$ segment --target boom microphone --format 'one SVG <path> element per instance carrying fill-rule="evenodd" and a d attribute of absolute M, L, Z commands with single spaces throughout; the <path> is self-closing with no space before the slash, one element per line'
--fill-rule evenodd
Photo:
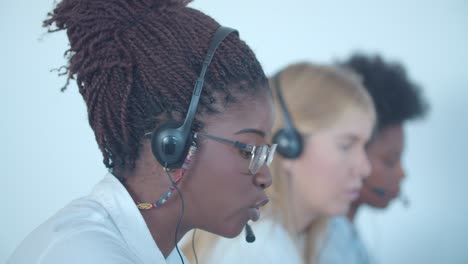
<path fill-rule="evenodd" d="M 364 181 L 364 185 L 368 188 L 375 194 L 381 197 L 384 197 L 387 193 L 387 191 L 383 188 L 378 187 L 370 185 L 365 182 Z M 398 196 L 398 200 L 402 203 L 405 208 L 409 207 L 409 200 L 406 195 L 400 193 Z"/>
<path fill-rule="evenodd" d="M 255 241 L 255 239 L 256 239 L 252 229 L 250 225 L 248 223 L 245 225 L 246 237 L 246 242 L 251 243 Z"/>

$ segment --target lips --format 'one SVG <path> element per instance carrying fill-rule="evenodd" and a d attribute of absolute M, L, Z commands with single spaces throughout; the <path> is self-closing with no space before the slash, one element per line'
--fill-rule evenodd
<path fill-rule="evenodd" d="M 260 208 L 267 204 L 269 201 L 269 199 L 267 198 L 264 199 L 258 202 L 253 206 L 249 208 L 249 216 L 251 220 L 255 222 L 256 221 L 260 218 Z"/>
<path fill-rule="evenodd" d="M 264 206 L 265 205 L 270 201 L 268 200 L 270 199 L 266 198 L 265 199 L 257 203 L 252 207 L 255 208 L 259 209 L 259 208 Z"/>
<path fill-rule="evenodd" d="M 348 199 L 352 201 L 356 200 L 359 196 L 360 195 L 361 185 L 354 187 L 347 190 L 346 189 L 345 195 Z"/>
<path fill-rule="evenodd" d="M 359 197 L 360 193 L 359 188 L 358 190 L 354 190 L 348 191 L 346 192 L 346 196 L 350 201 L 354 201 L 355 200 Z"/>
<path fill-rule="evenodd" d="M 260 217 L 260 212 L 259 208 L 249 208 L 249 216 L 250 220 L 254 221 L 254 222 L 258 220 Z"/>

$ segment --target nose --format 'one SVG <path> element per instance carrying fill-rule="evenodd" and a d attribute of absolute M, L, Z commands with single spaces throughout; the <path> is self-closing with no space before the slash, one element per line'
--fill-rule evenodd
<path fill-rule="evenodd" d="M 399 181 L 404 180 L 402 179 L 406 178 L 406 174 L 404 169 L 401 163 L 402 162 L 399 162 L 397 167 L 397 171 L 396 175 Z"/>
<path fill-rule="evenodd" d="M 359 176 L 359 177 L 363 178 L 363 179 L 368 177 L 371 173 L 372 167 L 368 156 L 366 152 L 367 151 L 362 151 L 360 157 L 358 166 Z"/>
<path fill-rule="evenodd" d="M 272 179 L 270 171 L 268 167 L 269 166 L 264 165 L 260 171 L 256 174 L 254 175 L 253 180 L 253 181 L 255 185 L 260 187 L 263 189 L 265 189 L 271 186 L 272 184 Z"/>

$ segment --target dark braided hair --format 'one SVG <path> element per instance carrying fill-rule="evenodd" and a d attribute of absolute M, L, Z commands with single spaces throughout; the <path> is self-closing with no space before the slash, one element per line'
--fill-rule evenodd
<path fill-rule="evenodd" d="M 68 76 L 66 85 L 62 90 L 66 89 L 70 79 L 76 79 L 79 90 L 87 105 L 89 123 L 93 130 L 99 147 L 103 154 L 103 161 L 106 167 L 115 170 L 134 168 L 141 146 L 141 141 L 145 133 L 155 130 L 161 122 L 171 119 L 182 121 L 186 114 L 195 82 L 200 72 L 211 39 L 219 24 L 209 16 L 186 6 L 190 1 L 156 0 L 62 0 L 48 16 L 43 25 L 51 32 L 66 30 L 70 43 L 70 49 L 65 52 L 69 63 L 65 68 Z M 268 91 L 267 80 L 261 66 L 250 48 L 235 34 L 230 34 L 218 49 L 208 69 L 197 115 L 218 113 L 231 104 L 239 100 L 240 96 L 252 98 L 261 90 Z M 200 130 L 203 124 L 198 118 L 194 122 L 194 130 Z"/>
<path fill-rule="evenodd" d="M 408 120 L 424 117 L 428 110 L 428 106 L 421 94 L 420 87 L 409 79 L 404 68 L 401 64 L 394 62 L 385 62 L 380 55 L 367 55 L 358 53 L 353 55 L 347 60 L 340 63 L 343 66 L 350 68 L 362 77 L 364 86 L 368 91 L 374 101 L 378 118 L 378 130 L 390 125 L 401 123 Z"/>

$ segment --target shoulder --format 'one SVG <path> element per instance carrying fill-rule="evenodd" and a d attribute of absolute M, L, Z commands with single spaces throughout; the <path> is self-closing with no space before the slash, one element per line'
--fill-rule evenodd
<path fill-rule="evenodd" d="M 125 243 L 105 209 L 99 204 L 92 200 L 86 198 L 82 198 L 74 201 L 61 210 L 31 233 L 20 245 L 11 258 L 9 262 L 14 263 L 124 263 L 136 263 L 131 259 L 135 257 L 126 248 Z"/>
<path fill-rule="evenodd" d="M 97 228 L 90 228 L 85 230 L 71 233 L 52 244 L 50 246 L 41 257 L 44 263 L 63 263 L 63 260 L 67 260 L 67 263 L 139 263 L 137 257 L 130 252 L 124 242 L 113 233 L 103 229 Z"/>

